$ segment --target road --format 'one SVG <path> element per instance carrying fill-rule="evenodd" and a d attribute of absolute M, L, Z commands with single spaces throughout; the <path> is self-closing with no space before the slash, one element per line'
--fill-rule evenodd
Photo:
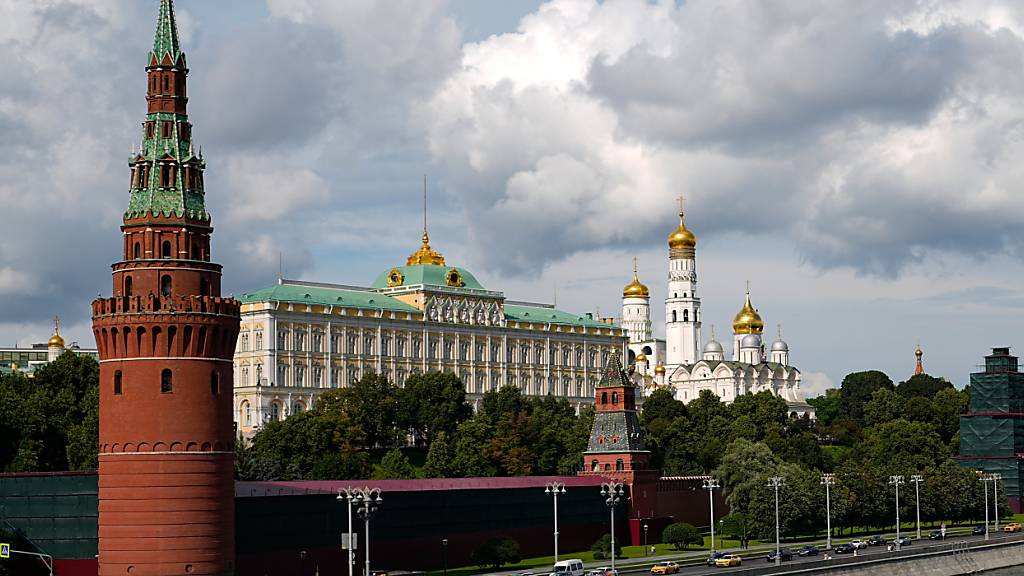
<path fill-rule="evenodd" d="M 688 566 L 681 563 L 680 575 L 687 576 L 694 576 L 732 574 L 741 574 L 753 568 L 768 568 L 773 565 L 766 560 L 766 554 L 755 557 L 744 557 L 742 566 L 729 568 L 722 567 L 718 568 L 704 565 Z M 911 546 L 905 546 L 900 554 L 904 556 L 925 552 L 929 547 L 946 545 L 947 549 L 952 542 L 963 542 L 974 544 L 984 542 L 984 536 L 950 536 L 944 541 L 915 540 Z M 783 562 L 783 566 L 779 570 L 791 569 L 795 565 L 802 567 L 807 567 L 816 562 L 824 566 L 829 562 L 820 555 L 808 557 L 794 557 L 792 561 Z M 888 551 L 885 546 L 876 546 L 863 549 L 857 551 L 857 558 L 867 559 L 876 558 L 880 555 L 891 555 L 897 553 Z M 621 575 L 634 574 L 649 574 L 650 565 L 629 566 L 619 570 Z M 1015 534 L 992 534 L 989 542 L 997 542 L 1001 540 L 1021 537 Z M 852 554 L 833 555 L 834 558 L 850 558 Z"/>

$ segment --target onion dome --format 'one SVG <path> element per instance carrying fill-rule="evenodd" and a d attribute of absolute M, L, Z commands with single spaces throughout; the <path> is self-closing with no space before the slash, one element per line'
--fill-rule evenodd
<path fill-rule="evenodd" d="M 649 298 L 649 290 L 647 286 L 640 282 L 638 278 L 635 259 L 634 260 L 634 277 L 631 283 L 624 287 L 623 292 L 623 297 L 626 298 L 634 297 L 639 298 Z"/>
<path fill-rule="evenodd" d="M 656 375 L 662 375 L 666 373 L 666 369 L 664 365 L 660 364 L 659 364 L 655 367 L 654 371 Z"/>
<path fill-rule="evenodd" d="M 679 215 L 679 225 L 668 237 L 668 244 L 670 249 L 694 249 L 697 242 L 696 236 L 685 226 L 684 219 L 684 215 L 681 208 Z"/>
<path fill-rule="evenodd" d="M 748 290 L 743 308 L 738 312 L 734 318 L 733 325 L 733 330 L 735 334 L 762 334 L 764 325 L 762 320 L 756 309 L 751 304 L 749 291 Z"/>
<path fill-rule="evenodd" d="M 63 338 L 59 335 L 59 319 L 55 317 L 55 328 L 54 335 L 49 339 L 48 344 L 48 348 L 58 348 L 65 349 L 65 342 Z"/>
<path fill-rule="evenodd" d="M 704 354 L 715 353 L 724 353 L 724 349 L 721 343 L 713 338 L 708 341 L 703 350 Z"/>
<path fill-rule="evenodd" d="M 761 344 L 759 335 L 755 334 L 747 334 L 741 339 L 740 344 L 740 348 L 759 348 Z"/>
<path fill-rule="evenodd" d="M 771 351 L 776 352 L 788 352 L 789 350 L 788 344 L 784 340 L 779 339 L 774 342 L 771 347 Z"/>
<path fill-rule="evenodd" d="M 636 363 L 647 363 L 648 360 L 646 355 L 642 353 L 640 353 L 640 354 L 636 356 Z"/>

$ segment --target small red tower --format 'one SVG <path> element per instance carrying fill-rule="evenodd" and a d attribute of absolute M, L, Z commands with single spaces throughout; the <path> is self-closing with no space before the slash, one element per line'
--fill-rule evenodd
<path fill-rule="evenodd" d="M 594 422 L 587 450 L 584 454 L 584 471 L 579 475 L 596 475 L 605 476 L 621 482 L 629 487 L 629 515 L 633 543 L 638 541 L 640 519 L 653 517 L 655 512 L 657 484 L 661 471 L 649 468 L 651 454 L 645 447 L 642 429 L 637 415 L 636 400 L 637 387 L 622 366 L 617 352 L 613 352 L 595 391 L 595 412 Z"/>
<path fill-rule="evenodd" d="M 99 576 L 233 575 L 234 571 L 232 360 L 239 327 L 239 302 L 221 296 L 221 266 L 210 261 L 211 219 L 205 208 L 204 160 L 196 154 L 186 108 L 186 61 L 179 45 L 172 0 L 161 0 L 156 36 L 147 67 L 148 114 L 143 126 L 142 149 L 129 160 L 131 170 L 129 206 L 123 218 L 123 259 L 113 265 L 113 297 L 93 301 L 93 327 L 100 357 L 99 511 Z"/>

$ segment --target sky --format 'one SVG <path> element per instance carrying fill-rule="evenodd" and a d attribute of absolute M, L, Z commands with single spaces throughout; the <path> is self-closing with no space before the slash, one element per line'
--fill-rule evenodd
<path fill-rule="evenodd" d="M 190 70 L 190 115 L 207 160 L 207 201 L 214 218 L 213 258 L 223 264 L 225 293 L 242 294 L 287 278 L 366 285 L 417 248 L 422 225 L 421 186 L 428 176 L 430 236 L 435 249 L 511 299 L 552 302 L 567 310 L 618 315 L 634 255 L 651 294 L 656 333 L 663 333 L 668 235 L 677 225 L 677 196 L 686 196 L 686 224 L 698 237 L 697 260 L 704 324 L 726 342 L 747 283 L 773 340 L 779 324 L 812 397 L 857 370 L 882 369 L 897 383 L 913 373 L 915 344 L 923 346 L 926 371 L 963 386 L 991 346 L 1018 346 L 1024 314 L 1022 244 L 1024 160 L 1024 4 L 1010 0 L 692 0 L 687 2 L 631 0 L 347 0 L 179 0 L 175 5 Z M 128 156 L 142 138 L 146 60 L 156 22 L 157 0 L 0 0 L 0 345 L 45 342 L 59 314 L 66 339 L 92 346 L 89 301 L 111 291 L 110 266 L 120 255 L 119 223 L 128 199 Z"/>

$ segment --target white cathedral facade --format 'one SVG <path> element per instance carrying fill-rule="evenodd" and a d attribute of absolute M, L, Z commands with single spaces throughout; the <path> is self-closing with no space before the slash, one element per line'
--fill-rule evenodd
<path fill-rule="evenodd" d="M 767 350 L 763 338 L 764 321 L 751 303 L 749 289 L 742 308 L 733 319 L 733 336 L 731 353 L 727 360 L 725 347 L 712 335 L 702 346 L 700 300 L 697 294 L 696 237 L 685 225 L 681 209 L 680 224 L 668 237 L 669 253 L 668 291 L 666 297 L 665 340 L 655 338 L 652 330 L 649 289 L 639 281 L 635 264 L 633 281 L 623 289 L 622 324 L 628 335 L 629 362 L 636 367 L 635 377 L 647 394 L 658 388 L 669 388 L 678 400 L 688 402 L 698 397 L 703 390 L 709 390 L 728 403 L 743 394 L 767 391 L 786 400 L 791 415 L 815 417 L 814 408 L 805 401 L 800 391 L 801 372 L 791 364 L 789 345 L 779 336 Z"/>

